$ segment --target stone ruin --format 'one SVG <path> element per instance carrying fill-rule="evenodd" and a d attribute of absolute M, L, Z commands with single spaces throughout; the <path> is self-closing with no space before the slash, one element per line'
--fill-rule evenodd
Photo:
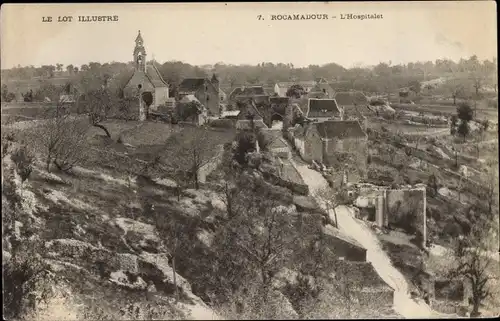
<path fill-rule="evenodd" d="M 421 233 L 422 239 L 422 246 L 425 247 L 427 238 L 426 223 L 426 188 L 425 184 L 417 184 L 414 186 L 402 186 L 396 189 L 368 184 L 357 184 L 354 189 L 353 195 L 355 199 L 354 205 L 367 214 L 369 220 L 375 222 L 378 227 L 385 228 L 392 226 L 397 226 L 402 227 L 409 233 Z M 403 226 L 401 224 L 407 225 Z"/>

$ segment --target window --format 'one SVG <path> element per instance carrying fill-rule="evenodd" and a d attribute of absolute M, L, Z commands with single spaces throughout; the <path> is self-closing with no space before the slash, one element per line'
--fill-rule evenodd
<path fill-rule="evenodd" d="M 208 102 L 210 98 L 208 94 L 207 94 L 206 99 Z"/>
<path fill-rule="evenodd" d="M 141 89 L 142 87 L 142 85 L 140 84 L 138 84 L 138 88 Z"/>

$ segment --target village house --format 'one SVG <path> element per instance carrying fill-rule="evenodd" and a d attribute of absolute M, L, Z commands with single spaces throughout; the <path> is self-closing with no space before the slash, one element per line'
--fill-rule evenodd
<path fill-rule="evenodd" d="M 219 93 L 219 81 L 214 73 L 211 79 L 205 78 L 187 78 L 182 81 L 178 88 L 177 100 L 181 100 L 185 96 L 189 95 L 193 95 L 197 98 L 199 102 L 203 104 L 206 108 L 209 116 L 217 116 L 221 114 L 221 110 Z"/>
<path fill-rule="evenodd" d="M 295 82 L 280 82 L 276 83 L 274 87 L 274 91 L 278 96 L 282 97 L 286 97 L 286 94 L 289 88 L 294 85 L 300 85 L 304 89 L 305 93 L 309 93 L 313 87 L 317 84 L 316 81 L 299 81 Z"/>
<path fill-rule="evenodd" d="M 356 91 L 351 91 L 347 92 L 337 92 L 334 97 L 338 105 L 343 109 L 344 113 L 344 120 L 358 120 L 362 126 L 365 131 L 366 129 L 366 122 L 367 118 L 363 115 L 362 111 L 366 112 L 370 112 L 369 103 L 368 99 L 362 92 Z"/>
<path fill-rule="evenodd" d="M 224 104 L 227 103 L 227 95 L 224 90 L 222 90 L 219 86 L 219 102 Z"/>
<path fill-rule="evenodd" d="M 266 93 L 263 87 L 264 86 L 241 86 L 233 89 L 229 95 L 227 103 L 230 104 L 235 104 L 238 96 L 259 96 L 266 95 Z"/>
<path fill-rule="evenodd" d="M 321 120 L 334 119 L 343 120 L 344 111 L 342 107 L 339 107 L 335 99 L 321 99 L 309 98 L 305 115 L 309 119 L 314 119 Z"/>
<path fill-rule="evenodd" d="M 325 82 L 318 83 L 312 88 L 308 94 L 308 98 L 334 98 L 334 97 L 336 93 L 334 89 L 325 81 Z"/>
<path fill-rule="evenodd" d="M 207 110 L 205 106 L 193 95 L 185 95 L 177 104 L 177 108 L 187 108 L 188 105 L 196 106 L 197 110 L 196 112 L 193 112 L 184 119 L 182 120 L 185 121 L 190 122 L 199 126 L 204 125 L 207 121 Z"/>
<path fill-rule="evenodd" d="M 309 162 L 315 161 L 329 166 L 333 166 L 342 170 L 343 180 L 348 181 L 355 181 L 355 179 L 349 179 L 350 172 L 355 173 L 362 172 L 366 167 L 367 142 L 368 138 L 358 121 L 354 120 L 345 121 L 337 120 L 329 120 L 321 122 L 309 122 L 304 125 L 297 125 L 289 130 L 288 136 L 303 159 Z"/>
<path fill-rule="evenodd" d="M 257 105 L 256 99 L 260 101 L 259 99 L 265 101 L 265 95 L 261 95 L 256 98 L 255 96 L 251 97 L 245 97 L 243 100 L 243 96 L 239 97 L 238 104 L 238 110 L 240 111 L 237 117 L 236 128 L 240 130 L 251 130 L 253 125 L 254 128 L 268 128 L 264 121 L 264 118 L 262 114 Z"/>
<path fill-rule="evenodd" d="M 368 99 L 362 92 L 358 91 L 352 91 L 348 92 L 337 92 L 334 97 L 337 102 L 337 104 L 345 108 L 347 107 L 356 106 L 365 106 L 369 104 L 369 100 Z"/>
<path fill-rule="evenodd" d="M 146 53 L 142 36 L 140 30 L 135 41 L 136 44 L 133 52 L 134 64 L 134 72 L 124 88 L 123 89 L 124 98 L 133 97 L 142 97 L 139 100 L 139 119 L 144 120 L 146 119 L 150 109 L 155 110 L 166 102 L 169 97 L 169 86 L 163 78 L 156 67 L 152 64 L 148 65 L 146 62 Z"/>
<path fill-rule="evenodd" d="M 290 103 L 290 99 L 287 97 L 270 97 L 271 119 L 271 125 L 276 122 L 283 122 L 283 126 L 284 124 L 285 119 L 287 119 L 287 112 L 291 112 L 290 108 L 288 108 Z"/>

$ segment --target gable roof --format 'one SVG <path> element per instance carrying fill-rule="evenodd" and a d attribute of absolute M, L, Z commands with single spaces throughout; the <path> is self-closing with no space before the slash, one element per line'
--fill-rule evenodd
<path fill-rule="evenodd" d="M 246 96 L 257 95 L 266 95 L 266 94 L 263 87 L 261 86 L 240 86 L 242 87 L 237 87 L 230 93 L 229 98 L 230 100 L 234 100 L 237 96 L 242 95 Z"/>
<path fill-rule="evenodd" d="M 255 116 L 255 120 L 261 119 L 262 120 L 263 118 L 256 105 L 253 99 L 254 98 L 248 98 L 245 100 L 243 100 L 239 102 L 239 108 L 241 112 L 239 113 L 238 118 L 238 119 L 243 120 L 248 120 L 248 118 L 247 118 L 249 114 L 253 114 Z"/>
<path fill-rule="evenodd" d="M 204 78 L 186 78 L 180 83 L 179 87 L 179 91 L 184 92 L 190 92 L 198 90 L 200 87 L 204 86 L 206 79 Z"/>
<path fill-rule="evenodd" d="M 335 92 L 331 86 L 327 83 L 317 83 L 310 91 L 311 93 L 318 92 L 325 92 L 329 94 L 333 94 Z"/>
<path fill-rule="evenodd" d="M 358 105 L 367 104 L 369 103 L 368 99 L 363 93 L 358 91 L 353 91 L 355 92 L 337 92 L 334 97 L 339 105 L 343 106 L 348 105 L 353 105 L 357 104 Z"/>
<path fill-rule="evenodd" d="M 281 130 L 269 129 L 264 129 L 266 130 L 262 130 L 262 134 L 266 137 L 269 143 L 268 149 L 270 149 L 288 147 L 287 143 L 283 137 Z"/>
<path fill-rule="evenodd" d="M 270 97 L 270 103 L 273 104 L 288 104 L 290 100 L 289 97 Z"/>
<path fill-rule="evenodd" d="M 270 97 L 267 95 L 243 95 L 243 94 L 235 97 L 235 100 L 241 102 L 249 101 L 253 101 L 256 105 L 268 105 L 270 101 Z"/>
<path fill-rule="evenodd" d="M 308 101 L 306 117 L 332 117 L 339 114 L 340 110 L 335 99 L 323 99 L 309 98 Z"/>
<path fill-rule="evenodd" d="M 316 81 L 298 81 L 296 82 L 277 82 L 276 85 L 280 88 L 289 88 L 293 85 L 300 85 L 303 87 L 312 87 L 316 85 Z"/>
<path fill-rule="evenodd" d="M 311 125 L 315 126 L 321 138 L 326 139 L 330 139 L 334 138 L 338 139 L 355 138 L 366 138 L 367 135 L 362 128 L 360 124 L 357 120 L 348 120 L 344 121 L 332 120 L 327 121 L 315 123 Z"/>
<path fill-rule="evenodd" d="M 162 87 L 168 87 L 168 86 L 167 82 L 163 79 L 157 68 L 153 65 L 146 65 L 146 75 L 155 88 Z"/>

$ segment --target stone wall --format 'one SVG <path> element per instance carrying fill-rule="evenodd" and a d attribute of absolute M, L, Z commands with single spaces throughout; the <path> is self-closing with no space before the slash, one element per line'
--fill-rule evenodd
<path fill-rule="evenodd" d="M 213 158 L 198 170 L 198 179 L 200 183 L 204 183 L 206 182 L 206 178 L 211 172 L 217 168 L 217 167 L 222 161 L 224 150 L 224 146 L 224 144 L 217 145 L 216 150 L 217 148 L 216 154 Z"/>

